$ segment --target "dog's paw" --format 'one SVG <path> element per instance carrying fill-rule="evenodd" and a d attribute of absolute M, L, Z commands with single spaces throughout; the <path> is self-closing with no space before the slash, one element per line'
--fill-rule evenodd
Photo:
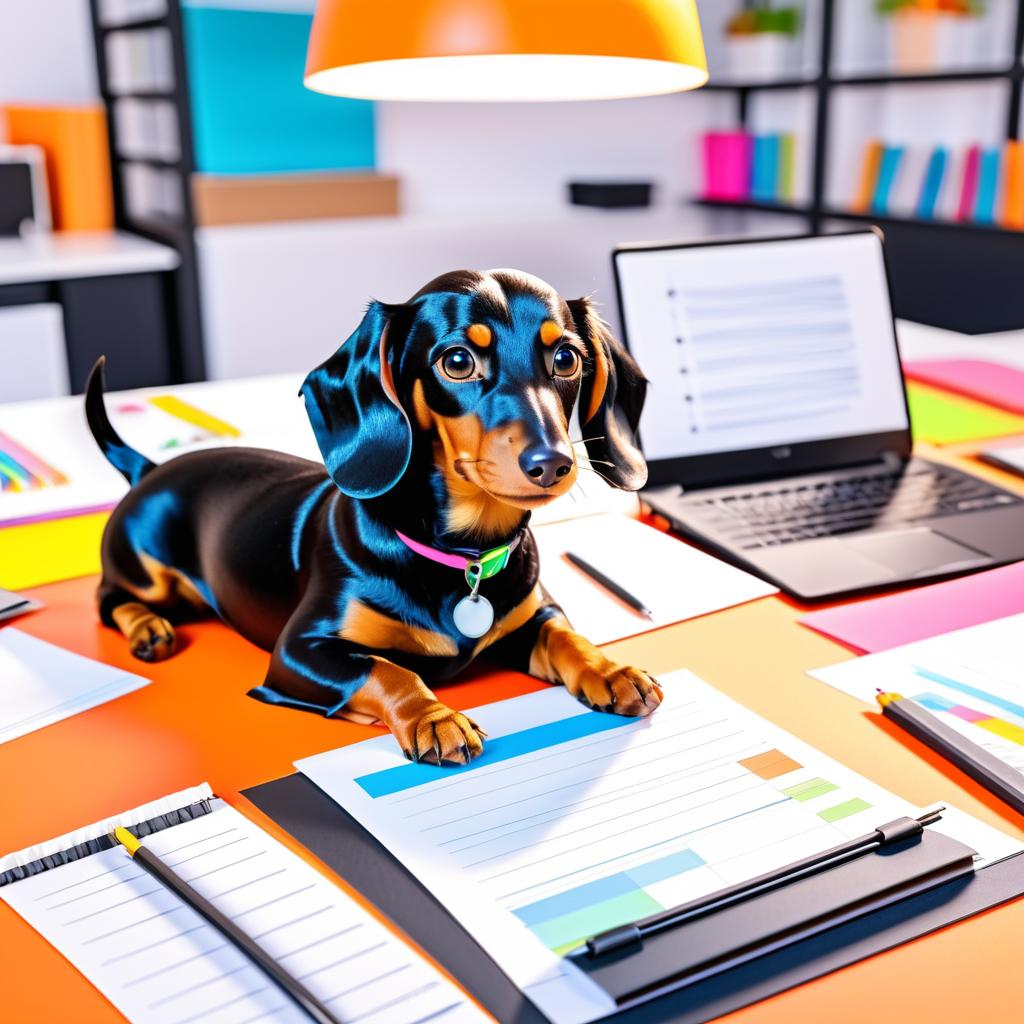
<path fill-rule="evenodd" d="M 663 698 L 663 690 L 652 676 L 639 669 L 611 664 L 603 673 L 589 667 L 581 673 L 578 683 L 577 699 L 596 710 L 632 717 L 647 716 L 659 706 Z"/>
<path fill-rule="evenodd" d="M 128 639 L 131 653 L 140 660 L 151 663 L 164 660 L 175 654 L 176 640 L 174 629 L 168 621 L 153 613 L 139 618 L 132 626 Z"/>
<path fill-rule="evenodd" d="M 404 735 L 397 736 L 407 757 L 414 761 L 446 766 L 464 765 L 482 752 L 484 733 L 475 722 L 463 714 L 438 703 L 432 705 L 417 719 L 409 723 Z"/>

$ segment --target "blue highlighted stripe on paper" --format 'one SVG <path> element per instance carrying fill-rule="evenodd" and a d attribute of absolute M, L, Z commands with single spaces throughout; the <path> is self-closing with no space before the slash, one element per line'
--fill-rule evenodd
<path fill-rule="evenodd" d="M 1024 717 L 1024 706 L 1002 698 L 976 687 L 971 686 L 935 672 L 915 666 L 914 670 L 916 674 L 932 682 L 940 684 L 957 691 L 982 700 L 990 704 L 1020 717 Z"/>
<path fill-rule="evenodd" d="M 704 865 L 705 861 L 691 850 L 686 849 L 617 874 L 589 882 L 514 910 L 515 915 L 529 927 L 533 928 L 561 917 L 635 891 L 643 886 L 656 883 Z"/>
<path fill-rule="evenodd" d="M 956 706 L 953 702 L 934 694 L 925 693 L 916 695 L 912 698 L 915 702 L 930 710 L 943 711 L 950 711 Z"/>
<path fill-rule="evenodd" d="M 590 712 L 538 726 L 486 741 L 483 753 L 468 765 L 459 768 L 443 767 L 420 763 L 405 764 L 359 777 L 354 780 L 370 797 L 376 799 L 443 779 L 448 779 L 493 764 L 583 737 L 638 724 L 638 719 L 609 714 Z"/>

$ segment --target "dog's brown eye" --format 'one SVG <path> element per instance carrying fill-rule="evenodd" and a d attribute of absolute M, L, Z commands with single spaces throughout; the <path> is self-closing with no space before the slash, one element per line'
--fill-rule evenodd
<path fill-rule="evenodd" d="M 476 366 L 473 356 L 466 348 L 452 348 L 442 356 L 441 363 L 442 372 L 449 378 L 456 381 L 461 381 L 469 379 L 475 374 Z"/>
<path fill-rule="evenodd" d="M 579 366 L 579 354 L 569 345 L 562 345 L 554 354 L 552 366 L 555 376 L 568 377 L 574 376 Z"/>

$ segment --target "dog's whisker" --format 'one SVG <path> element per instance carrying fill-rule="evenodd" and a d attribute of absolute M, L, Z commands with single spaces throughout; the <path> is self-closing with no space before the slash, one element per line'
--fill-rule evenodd
<path fill-rule="evenodd" d="M 592 465 L 595 463 L 612 467 L 614 468 L 615 464 L 607 460 L 595 459 L 578 455 L 577 459 Z"/>
<path fill-rule="evenodd" d="M 580 467 L 583 469 L 590 472 L 594 473 L 599 476 L 603 479 L 610 484 L 614 485 L 614 481 L 610 480 L 612 479 L 598 469 L 591 467 Z"/>

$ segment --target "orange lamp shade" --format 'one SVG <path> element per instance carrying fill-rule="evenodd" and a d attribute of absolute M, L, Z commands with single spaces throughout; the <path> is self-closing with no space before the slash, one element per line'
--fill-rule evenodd
<path fill-rule="evenodd" d="M 659 94 L 700 87 L 707 81 L 707 67 L 695 0 L 318 0 L 309 41 L 305 80 L 307 88 L 332 95 L 381 100 L 514 101 L 602 99 Z"/>

